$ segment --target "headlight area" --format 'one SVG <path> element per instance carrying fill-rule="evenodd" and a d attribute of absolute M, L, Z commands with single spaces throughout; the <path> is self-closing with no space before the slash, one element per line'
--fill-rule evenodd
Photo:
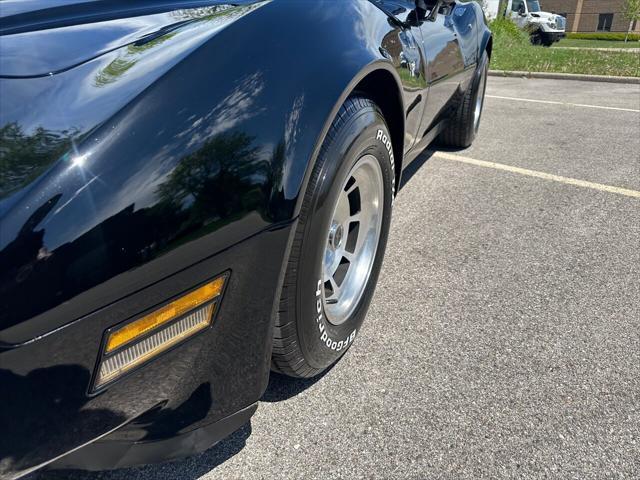
<path fill-rule="evenodd" d="M 187 293 L 152 311 L 122 325 L 117 325 L 107 330 L 103 337 L 99 359 L 95 371 L 90 393 L 96 393 L 126 374 L 147 363 L 162 353 L 176 346 L 212 325 L 220 303 L 229 274 L 225 273 Z"/>

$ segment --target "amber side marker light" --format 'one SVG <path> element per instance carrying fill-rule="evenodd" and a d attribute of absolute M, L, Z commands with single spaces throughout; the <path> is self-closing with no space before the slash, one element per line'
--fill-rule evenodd
<path fill-rule="evenodd" d="M 210 326 L 227 278 L 226 274 L 184 295 L 152 312 L 121 327 L 116 327 L 107 331 L 103 351 L 93 387 L 94 391 L 111 382 L 128 371 L 142 364 L 185 339 Z"/>

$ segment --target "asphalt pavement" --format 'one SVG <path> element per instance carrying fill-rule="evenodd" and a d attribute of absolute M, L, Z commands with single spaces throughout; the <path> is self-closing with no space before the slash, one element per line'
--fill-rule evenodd
<path fill-rule="evenodd" d="M 125 480 L 138 479 L 331 479 L 335 478 L 462 479 L 552 478 L 563 479 L 640 479 L 640 85 L 490 77 L 482 128 L 474 146 L 464 151 L 425 153 L 410 166 L 394 207 L 392 231 L 382 272 L 369 315 L 353 347 L 335 367 L 317 381 L 293 381 L 274 375 L 252 423 L 205 453 L 176 463 L 103 473 L 41 473 L 38 478 Z"/>

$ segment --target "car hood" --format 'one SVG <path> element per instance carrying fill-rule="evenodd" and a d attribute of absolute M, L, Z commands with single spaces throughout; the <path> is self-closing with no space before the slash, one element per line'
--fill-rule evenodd
<path fill-rule="evenodd" d="M 3 0 L 0 12 L 0 78 L 30 78 L 55 74 L 70 69 L 108 52 L 133 43 L 143 44 L 187 23 L 194 21 L 210 14 L 211 10 L 255 3 L 260 0 L 237 0 L 163 1 L 151 2 L 138 0 Z"/>
<path fill-rule="evenodd" d="M 539 11 L 541 12 L 536 12 L 531 14 L 532 18 L 537 18 L 541 21 L 546 21 L 555 19 L 556 15 L 548 12 Z"/>

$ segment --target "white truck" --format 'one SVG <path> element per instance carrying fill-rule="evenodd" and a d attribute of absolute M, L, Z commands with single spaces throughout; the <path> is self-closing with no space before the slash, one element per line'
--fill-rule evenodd
<path fill-rule="evenodd" d="M 566 20 L 563 16 L 548 12 L 542 11 L 539 0 L 484 0 L 485 10 L 488 18 L 495 18 L 503 13 L 500 10 L 500 6 L 506 6 L 505 15 L 510 18 L 520 27 L 529 31 L 531 35 L 531 40 L 533 44 L 549 46 L 558 41 L 565 36 Z"/>

